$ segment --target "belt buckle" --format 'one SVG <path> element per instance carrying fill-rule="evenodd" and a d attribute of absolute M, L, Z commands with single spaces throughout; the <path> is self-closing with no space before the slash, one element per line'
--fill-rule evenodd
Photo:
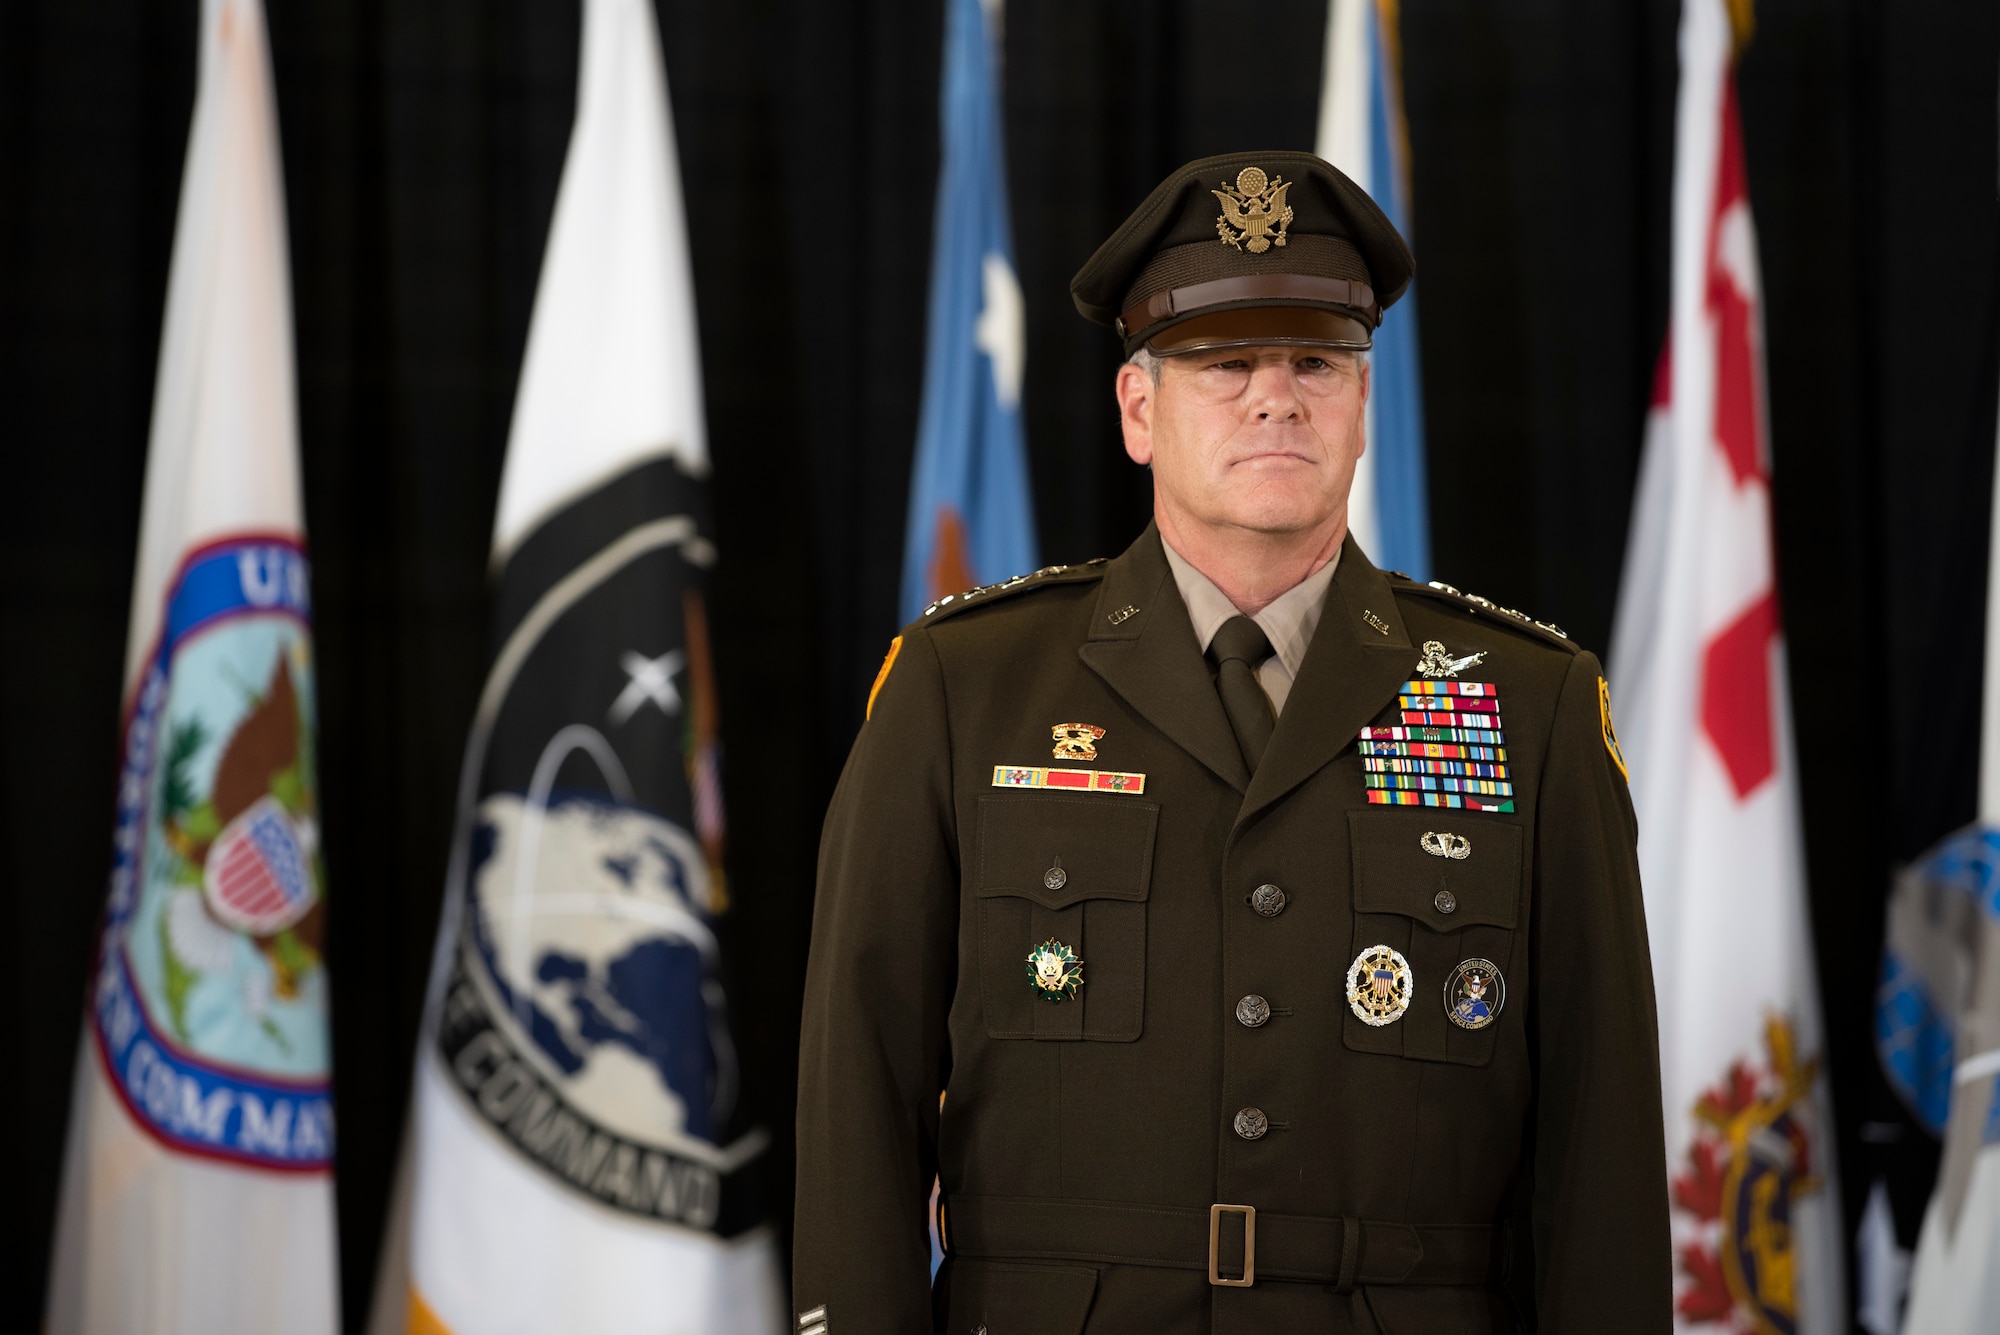
<path fill-rule="evenodd" d="M 1208 1282 L 1215 1287 L 1252 1287 L 1255 1281 L 1255 1265 L 1256 1207 L 1246 1205 L 1212 1204 L 1209 1213 Z M 1221 1220 L 1225 1213 L 1238 1213 L 1244 1216 L 1244 1259 L 1242 1277 L 1234 1279 L 1224 1278 L 1219 1273 L 1218 1244 Z"/>

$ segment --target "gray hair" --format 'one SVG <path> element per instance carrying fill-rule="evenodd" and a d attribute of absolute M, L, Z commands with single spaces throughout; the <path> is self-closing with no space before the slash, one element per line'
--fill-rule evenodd
<path fill-rule="evenodd" d="M 1157 389 L 1161 383 L 1163 360 L 1143 343 L 1128 359 L 1128 363 L 1146 372 Z M 1367 353 L 1359 350 L 1327 349 L 1323 355 L 1330 359 L 1347 357 L 1358 375 L 1365 370 L 1368 362 Z"/>
<path fill-rule="evenodd" d="M 1128 359 L 1128 363 L 1146 372 L 1155 388 L 1160 386 L 1162 374 L 1162 360 L 1147 346 L 1142 343 Z"/>

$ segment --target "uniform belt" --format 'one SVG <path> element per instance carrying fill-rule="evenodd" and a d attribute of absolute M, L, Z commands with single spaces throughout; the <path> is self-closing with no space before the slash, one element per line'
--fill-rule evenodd
<path fill-rule="evenodd" d="M 1246 1280 L 1275 1279 L 1328 1283 L 1345 1292 L 1357 1285 L 1484 1285 L 1499 1281 L 1496 1230 L 1486 1227 L 1423 1227 L 1353 1218 L 1286 1215 L 1226 1204 L 1208 1209 L 990 1196 L 954 1196 L 942 1205 L 946 1249 L 952 1254 L 981 1259 L 1073 1260 L 1207 1271 L 1212 1283 L 1243 1287 Z"/>

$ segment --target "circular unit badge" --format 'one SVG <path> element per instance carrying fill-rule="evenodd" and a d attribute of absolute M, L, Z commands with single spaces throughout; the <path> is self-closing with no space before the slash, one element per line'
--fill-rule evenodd
<path fill-rule="evenodd" d="M 1412 974 L 1406 957 L 1384 943 L 1363 950 L 1350 966 L 1347 977 L 1347 995 L 1350 1006 L 1356 1016 L 1370 1026 L 1385 1026 L 1401 1019 L 1409 1007 L 1413 988 Z"/>
<path fill-rule="evenodd" d="M 1480 1030 L 1493 1023 L 1504 1006 L 1505 996 L 1504 978 L 1493 962 L 1480 958 L 1464 960 L 1455 968 L 1444 989 L 1444 1002 L 1448 1018 L 1459 1027 L 1469 1030 Z"/>

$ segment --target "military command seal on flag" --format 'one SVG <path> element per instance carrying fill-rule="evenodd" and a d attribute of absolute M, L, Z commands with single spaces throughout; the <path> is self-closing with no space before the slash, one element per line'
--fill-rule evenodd
<path fill-rule="evenodd" d="M 314 680 L 305 556 L 291 539 L 257 538 L 218 542 L 192 552 L 169 587 L 162 636 L 147 661 L 125 732 L 111 891 L 93 991 L 92 1032 L 112 1084 L 140 1124 L 173 1148 L 276 1169 L 326 1169 L 332 1156 L 326 981 L 322 958 L 324 875 L 318 849 L 318 804 L 314 760 Z"/>
<path fill-rule="evenodd" d="M 672 459 L 643 462 L 546 518 L 508 559 L 500 589 L 501 631 L 467 762 L 479 785 L 453 860 L 462 911 L 435 1042 L 442 1065 L 471 1109 L 535 1166 L 603 1207 L 733 1237 L 763 1220 L 751 1166 L 769 1139 L 761 1129 L 730 1135 L 738 1083 L 714 919 L 723 906 L 715 692 L 701 588 L 715 552 L 698 527 L 702 488 Z"/>

